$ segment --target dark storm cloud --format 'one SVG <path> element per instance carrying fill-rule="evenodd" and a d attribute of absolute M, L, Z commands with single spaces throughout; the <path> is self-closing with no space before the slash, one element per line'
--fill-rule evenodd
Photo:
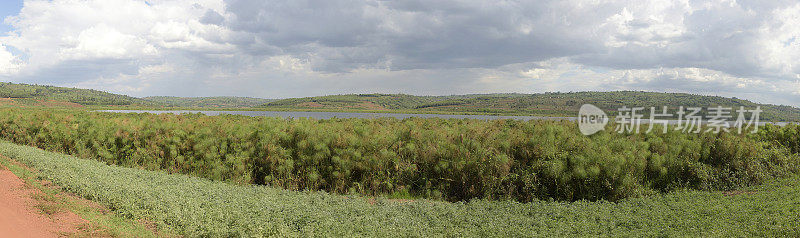
<path fill-rule="evenodd" d="M 324 70 L 343 71 L 360 67 L 373 67 L 377 62 L 381 68 L 389 61 L 393 70 L 415 69 L 493 67 L 514 63 L 543 60 L 589 52 L 598 45 L 576 35 L 570 35 L 561 19 L 553 19 L 548 10 L 556 5 L 549 2 L 526 3 L 509 1 L 491 2 L 436 1 L 423 3 L 419 1 L 327 1 L 251 1 L 235 0 L 227 2 L 228 10 L 233 16 L 228 24 L 233 30 L 253 33 L 260 40 L 256 43 L 280 48 L 283 52 L 302 57 L 312 54 L 333 62 L 324 62 L 326 66 L 335 65 L 340 68 L 323 67 Z M 245 44 L 244 49 L 254 46 Z M 583 23 L 578 18 L 576 24 Z"/>
<path fill-rule="evenodd" d="M 537 61 L 567 56 L 579 63 L 616 69 L 640 69 L 658 67 L 703 67 L 742 76 L 769 75 L 776 72 L 764 72 L 758 58 L 760 31 L 775 10 L 793 5 L 790 1 L 765 3 L 752 1 L 711 3 L 699 2 L 661 2 L 653 3 L 558 1 L 395 1 L 291 1 L 233 0 L 227 2 L 227 10 L 232 16 L 228 24 L 233 30 L 252 33 L 258 40 L 240 46 L 245 50 L 261 48 L 274 49 L 270 51 L 253 50 L 253 54 L 288 54 L 311 60 L 316 70 L 342 72 L 361 67 L 388 67 L 394 70 L 452 68 L 492 68 L 508 64 Z M 632 13 L 631 19 L 621 22 L 609 21 L 626 10 Z"/>

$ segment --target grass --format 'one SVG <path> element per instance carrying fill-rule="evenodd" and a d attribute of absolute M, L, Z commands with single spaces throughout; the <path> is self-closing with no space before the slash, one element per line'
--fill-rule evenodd
<path fill-rule="evenodd" d="M 0 153 L 39 171 L 37 176 L 49 180 L 68 191 L 107 206 L 127 219 L 145 219 L 189 237 L 297 236 L 444 237 L 612 236 L 800 236 L 800 176 L 771 181 L 765 184 L 731 192 L 708 192 L 685 190 L 639 198 L 624 199 L 618 202 L 597 201 L 558 202 L 540 201 L 528 202 L 473 200 L 469 202 L 449 203 L 423 200 L 401 201 L 378 198 L 332 195 L 321 192 L 296 192 L 262 186 L 240 186 L 182 175 L 111 166 L 92 160 L 86 160 L 0 141 Z"/>
<path fill-rule="evenodd" d="M 38 191 L 29 195 L 37 202 L 34 207 L 47 216 L 52 216 L 64 212 L 72 212 L 89 222 L 78 228 L 78 233 L 70 234 L 61 234 L 62 236 L 79 237 L 169 237 L 174 235 L 165 231 L 155 232 L 148 228 L 144 222 L 126 218 L 114 213 L 103 207 L 72 195 L 55 186 L 51 186 L 47 185 L 48 181 L 39 180 L 37 172 L 4 156 L 0 155 L 0 168 L 6 168 L 22 180 L 28 186 Z"/>

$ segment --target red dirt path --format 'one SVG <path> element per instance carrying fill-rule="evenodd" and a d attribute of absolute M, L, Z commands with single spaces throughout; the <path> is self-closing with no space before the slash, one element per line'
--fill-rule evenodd
<path fill-rule="evenodd" d="M 11 172 L 0 165 L 0 237 L 55 237 L 64 236 L 78 231 L 77 227 L 87 222 L 71 212 L 61 212 L 50 217 L 43 214 L 34 207 L 38 202 L 31 197 L 31 194 L 40 191 L 26 187 L 23 181 Z"/>

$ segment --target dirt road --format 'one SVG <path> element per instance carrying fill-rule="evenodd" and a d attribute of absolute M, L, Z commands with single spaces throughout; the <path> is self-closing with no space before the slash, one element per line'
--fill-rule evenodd
<path fill-rule="evenodd" d="M 77 227 L 86 222 L 76 215 L 71 213 L 65 214 L 57 214 L 50 216 L 43 214 L 34 206 L 39 203 L 31 197 L 31 194 L 39 191 L 26 187 L 23 181 L 10 171 L 0 165 L 0 237 L 58 237 L 65 236 L 78 231 Z"/>

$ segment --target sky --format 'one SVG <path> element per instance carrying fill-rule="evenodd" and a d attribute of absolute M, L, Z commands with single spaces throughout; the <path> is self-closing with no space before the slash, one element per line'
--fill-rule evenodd
<path fill-rule="evenodd" d="M 5 18 L 6 16 L 10 16 L 17 15 L 22 7 L 22 0 L 3 0 L 0 4 L 0 17 Z M 11 25 L 7 24 L 4 22 L 0 22 L 0 32 L 4 33 L 12 30 Z"/>
<path fill-rule="evenodd" d="M 662 92 L 676 92 L 744 98 L 755 102 L 800 106 L 800 4 L 796 1 L 624 1 L 604 0 L 478 1 L 372 0 L 362 1 L 328 0 L 323 1 L 215 0 L 26 0 L 23 7 L 19 1 L 4 0 L 0 8 L 5 24 L 0 37 L 0 81 L 43 84 L 96 89 L 135 96 L 242 96 L 278 98 L 354 93 L 402 93 L 418 95 L 442 95 L 480 93 L 521 93 L 635 90 Z"/>

